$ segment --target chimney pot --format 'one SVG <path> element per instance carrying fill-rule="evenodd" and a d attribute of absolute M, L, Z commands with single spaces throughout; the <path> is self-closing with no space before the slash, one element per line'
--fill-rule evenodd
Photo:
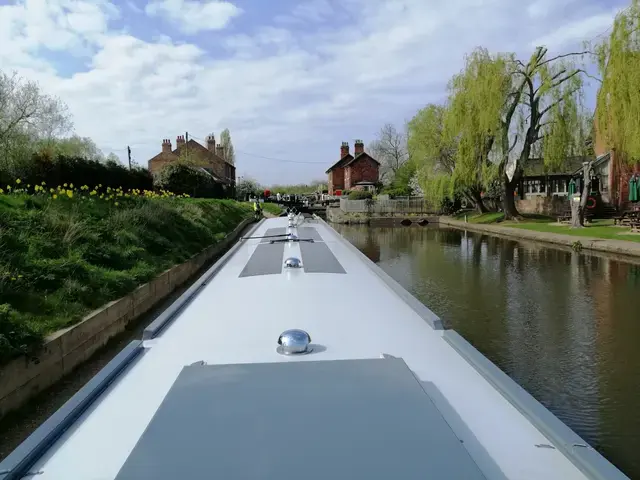
<path fill-rule="evenodd" d="M 208 150 L 215 153 L 216 149 L 216 146 L 214 134 L 209 134 L 211 135 L 207 136 L 207 146 Z"/>
<path fill-rule="evenodd" d="M 185 142 L 184 136 L 180 135 L 176 138 L 177 148 L 178 148 L 186 143 Z"/>
<path fill-rule="evenodd" d="M 162 144 L 162 152 L 165 153 L 170 153 L 171 151 L 171 143 L 169 139 L 163 139 Z"/>
<path fill-rule="evenodd" d="M 362 140 L 359 139 L 355 141 L 354 146 L 354 151 L 356 155 L 360 154 L 364 152 L 364 144 Z"/>
<path fill-rule="evenodd" d="M 341 149 L 341 154 L 340 158 L 344 158 L 345 156 L 349 155 L 349 146 L 348 142 L 342 142 Z"/>

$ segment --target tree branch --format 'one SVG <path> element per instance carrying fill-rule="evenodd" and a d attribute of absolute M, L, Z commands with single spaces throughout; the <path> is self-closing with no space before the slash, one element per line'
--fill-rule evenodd
<path fill-rule="evenodd" d="M 549 111 L 556 106 L 563 102 L 567 97 L 572 95 L 580 90 L 581 89 L 578 88 L 574 89 L 566 95 L 544 108 L 540 113 L 539 117 L 540 119 Z"/>
<path fill-rule="evenodd" d="M 575 52 L 559 55 L 552 58 L 546 60 L 539 64 L 538 67 L 542 66 L 546 64 L 562 58 L 565 58 L 575 56 L 580 56 L 591 53 L 592 52 L 586 51 L 582 51 L 584 52 Z"/>

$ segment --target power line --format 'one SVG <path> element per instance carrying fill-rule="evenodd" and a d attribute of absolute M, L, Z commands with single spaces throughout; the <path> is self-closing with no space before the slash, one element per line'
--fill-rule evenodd
<path fill-rule="evenodd" d="M 235 149 L 236 153 L 238 153 L 249 156 L 269 160 L 282 162 L 287 163 L 309 164 L 322 165 L 327 165 L 328 162 L 313 162 L 285 159 L 270 157 L 265 156 L 242 151 Z M 205 141 L 198 137 L 191 135 L 191 138 L 196 140 Z"/>

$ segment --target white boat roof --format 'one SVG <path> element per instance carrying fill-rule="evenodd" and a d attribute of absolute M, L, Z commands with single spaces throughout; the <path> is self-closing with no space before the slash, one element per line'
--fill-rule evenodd
<path fill-rule="evenodd" d="M 291 474 L 305 478 L 413 478 L 559 479 L 628 478 L 452 330 L 444 330 L 440 320 L 322 220 L 313 217 L 289 230 L 286 217 L 263 220 L 252 229 L 251 238 L 292 232 L 304 241 L 270 242 L 277 237 L 246 239 L 237 244 L 146 330 L 144 340 L 133 342 L 0 465 L 0 480 L 12 480 L 33 473 L 40 480 L 104 480 L 190 478 L 282 478 Z M 281 355 L 276 344 L 280 334 L 287 329 L 302 329 L 310 334 L 313 350 L 307 355 Z M 302 268 L 283 268 L 288 257 L 301 258 Z"/>

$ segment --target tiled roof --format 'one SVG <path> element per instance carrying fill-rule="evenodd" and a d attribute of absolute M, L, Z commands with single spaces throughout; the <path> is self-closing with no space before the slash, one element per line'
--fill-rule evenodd
<path fill-rule="evenodd" d="M 348 162 L 344 165 L 345 167 L 352 164 L 358 160 L 362 158 L 366 158 L 367 157 L 380 165 L 380 162 L 374 158 L 369 155 L 369 154 L 365 152 L 360 152 L 362 153 L 359 153 Z"/>
<path fill-rule="evenodd" d="M 354 158 L 351 154 L 347 154 L 347 155 L 343 157 L 330 167 L 325 173 L 329 173 L 332 170 L 336 168 L 344 166 Z"/>
<path fill-rule="evenodd" d="M 552 168 L 544 164 L 544 160 L 541 158 L 532 158 L 528 160 L 524 167 L 524 176 L 526 177 L 550 175 L 570 175 L 578 169 L 582 168 L 582 162 L 588 158 L 586 157 L 577 156 L 567 158 L 563 166 L 556 168 Z"/>

